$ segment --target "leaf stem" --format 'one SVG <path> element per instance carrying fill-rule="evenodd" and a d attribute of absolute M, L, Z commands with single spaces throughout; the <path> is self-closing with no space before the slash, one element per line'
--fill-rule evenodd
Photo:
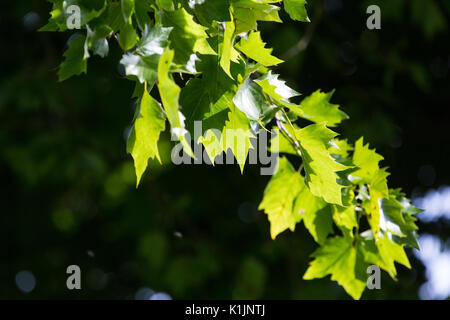
<path fill-rule="evenodd" d="M 294 148 L 299 156 L 301 157 L 302 156 L 301 149 L 299 142 L 293 137 L 284 125 L 279 113 L 278 111 L 275 115 L 277 126 L 282 133 L 288 140 Z"/>

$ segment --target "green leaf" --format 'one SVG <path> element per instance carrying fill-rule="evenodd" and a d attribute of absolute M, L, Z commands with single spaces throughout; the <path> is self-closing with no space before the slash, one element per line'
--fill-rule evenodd
<path fill-rule="evenodd" d="M 175 51 L 175 62 L 184 65 L 189 61 L 192 55 L 196 53 L 205 54 L 216 54 L 207 41 L 207 34 L 206 32 L 207 28 L 195 22 L 192 15 L 191 15 L 183 8 L 172 11 L 162 11 L 161 16 L 162 22 L 165 27 L 172 27 L 173 29 L 170 35 L 171 46 Z"/>
<path fill-rule="evenodd" d="M 353 244 L 353 239 L 348 237 L 335 237 L 327 239 L 323 246 L 319 247 L 312 255 L 315 259 L 311 262 L 309 267 L 303 277 L 303 279 L 308 280 L 324 277 L 331 274 L 331 280 L 336 281 L 345 289 L 347 293 L 355 299 L 359 299 L 366 286 L 366 265 L 362 256 L 357 248 Z"/>
<path fill-rule="evenodd" d="M 271 143 L 270 150 L 273 153 L 283 153 L 297 155 L 297 152 L 290 142 L 284 135 L 280 133 L 279 128 L 275 127 L 272 130 L 274 131 L 276 135 L 271 139 Z M 295 135 L 294 130 L 289 126 L 285 128 L 287 129 L 287 131 L 294 137 Z"/>
<path fill-rule="evenodd" d="M 419 249 L 419 246 L 417 242 L 417 236 L 416 231 L 418 228 L 415 223 L 417 219 L 413 216 L 417 213 L 421 211 L 410 204 L 409 200 L 399 195 L 399 201 L 390 192 L 389 199 L 382 199 L 380 207 L 380 229 L 384 234 L 391 235 L 394 241 L 400 244 L 406 244 L 414 248 Z"/>
<path fill-rule="evenodd" d="M 370 183 L 377 173 L 379 169 L 379 162 L 384 159 L 381 155 L 377 154 L 373 148 L 373 150 L 369 149 L 369 144 L 363 145 L 363 138 L 361 137 L 355 144 L 354 154 L 352 159 L 355 166 L 359 167 L 359 169 L 351 174 L 354 176 L 360 178 L 356 181 L 363 183 Z"/>
<path fill-rule="evenodd" d="M 194 137 L 197 142 L 203 143 L 212 162 L 214 163 L 214 157 L 223 151 L 223 147 L 221 143 L 222 132 L 225 128 L 228 117 L 229 111 L 234 108 L 232 100 L 237 90 L 237 84 L 223 71 L 218 62 L 218 57 L 214 55 L 202 55 L 196 65 L 197 70 L 202 73 L 201 78 L 196 78 L 190 79 L 182 90 L 180 98 L 180 103 L 186 116 L 187 128 L 193 135 L 195 133 L 193 129 L 194 121 L 202 121 L 202 136 L 198 137 Z M 237 74 L 241 66 L 233 63 L 233 73 Z M 213 133 L 210 129 L 215 129 Z"/>
<path fill-rule="evenodd" d="M 328 235 L 333 232 L 331 207 L 322 199 L 313 195 L 304 182 L 304 176 L 300 180 L 301 188 L 295 200 L 294 211 L 296 214 L 300 214 L 305 226 L 316 242 L 320 244 L 324 243 Z"/>
<path fill-rule="evenodd" d="M 371 150 L 368 145 L 363 145 L 363 138 L 360 138 L 355 144 L 355 148 L 352 161 L 359 169 L 351 173 L 353 183 L 368 184 L 370 199 L 363 202 L 363 207 L 369 215 L 369 223 L 372 229 L 375 238 L 379 238 L 380 224 L 380 200 L 384 198 L 388 198 L 387 178 L 388 174 L 385 169 L 379 169 L 379 162 L 384 158 L 375 152 L 375 150 Z"/>
<path fill-rule="evenodd" d="M 87 30 L 87 40 L 88 48 L 98 55 L 103 58 L 108 55 L 109 50 L 109 46 L 108 42 L 106 38 L 112 31 L 110 27 L 104 24 L 98 26 L 92 30 L 90 28 L 87 24 L 86 26 Z"/>
<path fill-rule="evenodd" d="M 341 191 L 343 187 L 337 183 L 338 176 L 336 172 L 342 171 L 348 168 L 347 166 L 340 164 L 334 160 L 329 151 L 330 143 L 337 134 L 329 129 L 323 123 L 310 125 L 294 132 L 300 144 L 307 180 L 307 184 L 313 194 L 324 199 L 327 203 L 342 205 L 342 200 Z"/>
<path fill-rule="evenodd" d="M 146 169 L 147 168 L 148 160 L 156 158 L 161 162 L 158 150 L 158 142 L 160 134 L 165 130 L 165 116 L 158 102 L 149 95 L 145 89 L 144 89 L 137 117 L 127 143 L 127 152 L 131 154 L 134 160 L 137 179 L 136 186 L 138 186 L 142 176 Z"/>
<path fill-rule="evenodd" d="M 129 23 L 132 15 L 134 13 L 135 9 L 135 5 L 134 0 L 121 0 L 121 8 L 123 19 L 125 23 Z"/>
<path fill-rule="evenodd" d="M 346 193 L 346 201 L 350 204 L 346 207 L 337 205 L 333 205 L 333 219 L 338 227 L 347 229 L 349 231 L 353 231 L 353 229 L 358 227 L 357 215 L 355 208 L 356 203 L 354 195 L 354 192 L 351 190 Z"/>
<path fill-rule="evenodd" d="M 343 158 L 347 158 L 349 155 L 352 150 L 353 152 L 353 146 L 350 144 L 348 142 L 345 138 L 344 140 L 338 139 L 334 139 L 334 144 L 335 145 L 330 148 L 330 152 L 335 155 L 337 155 Z"/>
<path fill-rule="evenodd" d="M 232 21 L 229 11 L 230 4 L 228 0 L 184 0 L 184 2 L 188 2 L 190 6 L 195 13 L 196 16 L 200 21 L 203 25 L 210 26 L 213 21 L 221 22 Z"/>
<path fill-rule="evenodd" d="M 187 154 L 194 158 L 194 156 L 189 141 L 186 137 L 187 132 L 184 123 L 184 117 L 179 109 L 179 98 L 181 89 L 178 86 L 173 80 L 170 75 L 170 69 L 174 56 L 174 51 L 170 49 L 166 49 L 159 60 L 158 67 L 158 87 L 161 98 L 161 100 L 171 127 L 171 133 L 178 138 Z"/>
<path fill-rule="evenodd" d="M 203 129 L 215 128 L 222 129 L 221 124 L 225 123 L 221 121 L 214 121 L 215 116 L 227 109 L 233 104 L 232 99 L 237 89 L 237 86 L 234 81 L 230 79 L 220 67 L 218 63 L 218 57 L 211 55 L 202 55 L 196 66 L 197 70 L 202 73 L 201 78 L 194 78 L 189 80 L 183 89 L 181 94 L 180 101 L 186 116 L 187 122 L 193 124 L 194 121 L 202 121 Z M 187 128 L 192 130 L 192 127 Z"/>
<path fill-rule="evenodd" d="M 277 74 L 272 74 L 272 71 L 269 72 L 256 80 L 255 81 L 263 90 L 267 94 L 277 101 L 289 101 L 290 98 L 300 95 L 300 94 L 286 85 L 284 81 L 278 79 L 279 75 Z"/>
<path fill-rule="evenodd" d="M 106 19 L 107 23 L 111 28 L 115 32 L 119 31 L 123 26 L 129 22 L 124 22 L 123 16 L 122 13 L 121 3 L 119 2 L 112 2 L 108 7 L 106 15 Z"/>
<path fill-rule="evenodd" d="M 86 37 L 84 36 L 79 36 L 69 42 L 69 47 L 64 54 L 65 60 L 61 63 L 60 68 L 58 72 L 59 81 L 63 81 L 69 78 L 74 75 L 78 75 L 82 73 L 86 73 L 87 69 L 87 64 L 86 57 L 89 56 L 86 46 L 85 47 Z"/>
<path fill-rule="evenodd" d="M 388 197 L 387 176 L 389 175 L 386 171 L 386 169 L 379 169 L 376 173 L 369 185 L 369 193 L 370 199 L 363 202 L 362 206 L 366 211 L 369 215 L 368 217 L 369 223 L 376 238 L 380 237 L 380 204 L 382 199 Z"/>
<path fill-rule="evenodd" d="M 150 25 L 146 25 L 141 38 L 137 45 L 136 51 L 139 55 L 146 56 L 157 55 L 161 56 L 169 43 L 168 39 L 171 32 L 173 28 L 166 28 L 159 25 L 152 26 Z"/>
<path fill-rule="evenodd" d="M 158 63 L 160 59 L 160 56 L 156 55 L 145 57 L 133 54 L 124 54 L 120 62 L 125 68 L 126 75 L 131 76 L 136 76 L 141 83 L 147 82 L 152 85 L 156 82 L 157 76 Z"/>
<path fill-rule="evenodd" d="M 263 42 L 261 38 L 260 32 L 250 32 L 247 39 L 241 38 L 240 42 L 236 44 L 235 48 L 243 53 L 248 57 L 258 62 L 267 67 L 276 65 L 283 62 L 283 61 L 271 55 L 272 49 L 265 48 L 266 43 Z"/>
<path fill-rule="evenodd" d="M 250 147 L 253 148 L 250 139 L 254 137 L 251 128 L 250 122 L 246 115 L 237 108 L 233 106 L 230 106 L 230 111 L 228 114 L 228 119 L 222 134 L 222 138 L 221 142 L 223 146 L 223 150 L 231 149 L 240 167 L 242 174 Z"/>
<path fill-rule="evenodd" d="M 303 118 L 316 123 L 320 123 L 324 122 L 328 126 L 334 126 L 340 123 L 341 121 L 349 118 L 346 114 L 339 109 L 339 105 L 331 104 L 329 102 L 334 92 L 334 91 L 327 93 L 321 92 L 321 90 L 318 90 L 306 98 L 304 98 L 300 105 L 300 113 L 295 109 L 290 108 L 299 116 Z"/>
<path fill-rule="evenodd" d="M 281 0 L 266 1 L 252 0 L 231 0 L 235 22 L 236 22 L 236 34 L 246 33 L 251 30 L 257 30 L 257 21 L 265 21 L 282 22 L 279 16 L 278 12 L 280 8 L 277 6 L 268 3 L 274 3 L 281 2 Z"/>
<path fill-rule="evenodd" d="M 283 157 L 279 161 L 277 169 L 265 190 L 263 199 L 259 207 L 260 210 L 264 210 L 267 215 L 271 225 L 271 235 L 273 239 L 280 233 L 288 229 L 294 231 L 297 223 L 303 220 L 306 227 L 317 243 L 324 243 L 328 235 L 333 232 L 330 207 L 325 201 L 313 195 L 305 184 L 304 179 L 299 172 L 294 169 L 287 159 Z"/>
<path fill-rule="evenodd" d="M 174 9 L 174 5 L 173 0 L 160 0 L 158 1 L 161 8 L 162 9 L 168 11 L 173 11 Z"/>
<path fill-rule="evenodd" d="M 233 40 L 235 28 L 234 21 L 224 23 L 225 27 L 223 41 L 220 45 L 219 48 L 220 64 L 223 69 L 228 76 L 233 78 L 230 71 L 230 63 L 233 46 Z"/>
<path fill-rule="evenodd" d="M 279 161 L 277 169 L 275 173 L 272 177 L 264 192 L 264 197 L 259 206 L 259 210 L 264 210 L 268 217 L 270 224 L 270 231 L 272 239 L 275 239 L 277 235 L 288 229 L 295 231 L 295 225 L 301 220 L 302 216 L 299 210 L 294 210 L 294 204 L 297 197 L 302 188 L 302 178 L 299 173 L 295 170 L 286 158 L 282 157 Z"/>
<path fill-rule="evenodd" d="M 386 236 L 374 240 L 372 230 L 367 230 L 370 232 L 363 232 L 363 241 L 361 244 L 364 249 L 362 252 L 365 260 L 369 263 L 377 265 L 388 273 L 395 281 L 396 279 L 397 271 L 395 266 L 395 262 L 399 263 L 409 268 L 411 268 L 409 261 L 402 245 L 396 243 Z"/>
<path fill-rule="evenodd" d="M 121 48 L 125 51 L 132 49 L 135 45 L 139 38 L 134 27 L 133 26 L 131 22 L 130 23 L 124 24 L 120 30 L 119 36 L 118 37 Z"/>
<path fill-rule="evenodd" d="M 262 90 L 249 76 L 239 88 L 236 94 L 233 99 L 233 101 L 237 108 L 241 111 L 251 120 L 257 120 L 263 117 L 267 111 L 269 107 L 268 106 Z"/>
<path fill-rule="evenodd" d="M 149 15 L 149 12 L 153 11 L 153 10 L 150 3 L 146 0 L 135 0 L 135 14 L 136 20 L 140 29 L 144 30 L 146 25 L 151 25 L 152 21 Z"/>
<path fill-rule="evenodd" d="M 285 11 L 290 15 L 291 19 L 304 22 L 310 22 L 305 5 L 306 7 L 307 1 L 305 0 L 283 0 Z"/>
<path fill-rule="evenodd" d="M 158 69 L 158 65 L 160 58 L 168 44 L 168 39 L 171 29 L 162 27 L 158 25 L 152 26 L 146 25 L 141 39 L 137 45 L 136 54 L 124 54 L 120 62 L 125 68 L 126 75 L 133 75 L 137 77 L 141 83 L 147 82 L 148 84 L 152 85 L 156 82 Z"/>

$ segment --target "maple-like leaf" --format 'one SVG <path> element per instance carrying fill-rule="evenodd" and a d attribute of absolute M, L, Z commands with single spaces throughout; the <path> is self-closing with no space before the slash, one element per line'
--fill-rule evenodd
<path fill-rule="evenodd" d="M 240 42 L 236 44 L 235 48 L 243 53 L 248 57 L 260 63 L 265 66 L 271 66 L 279 64 L 283 62 L 283 61 L 271 55 L 272 49 L 265 48 L 266 43 L 262 41 L 260 32 L 253 32 L 252 30 L 249 34 L 247 39 L 241 38 Z"/>
<path fill-rule="evenodd" d="M 330 143 L 337 134 L 329 129 L 323 124 L 313 124 L 294 132 L 300 144 L 307 180 L 307 184 L 313 194 L 324 199 L 327 203 L 342 205 L 342 200 L 341 191 L 343 187 L 337 183 L 338 176 L 336 172 L 346 170 L 348 167 L 335 161 L 329 151 Z"/>
<path fill-rule="evenodd" d="M 290 98 L 300 95 L 300 94 L 286 85 L 285 81 L 279 79 L 279 74 L 273 74 L 271 70 L 268 73 L 257 79 L 255 81 L 263 90 L 267 94 L 277 101 L 281 102 L 282 101 L 289 101 Z"/>
<path fill-rule="evenodd" d="M 309 267 L 302 278 L 307 280 L 321 278 L 331 274 L 331 280 L 337 281 L 346 291 L 350 295 L 355 299 L 359 299 L 366 286 L 367 273 L 366 272 L 366 265 L 362 256 L 357 248 L 353 244 L 353 239 L 348 237 L 335 237 L 329 239 L 311 255 L 315 258 L 311 263 Z"/>
<path fill-rule="evenodd" d="M 264 192 L 264 197 L 259 206 L 259 210 L 264 210 L 268 217 L 270 224 L 270 232 L 272 239 L 275 239 L 278 234 L 288 229 L 294 232 L 296 224 L 302 219 L 302 213 L 298 210 L 294 210 L 295 201 L 302 188 L 302 178 L 299 173 L 295 170 L 286 158 L 282 157 L 279 161 L 277 169 L 275 173 L 272 177 Z"/>
<path fill-rule="evenodd" d="M 368 144 L 364 145 L 362 136 L 355 144 L 353 156 L 352 160 L 355 166 L 359 169 L 352 173 L 352 177 L 353 176 L 360 178 L 361 183 L 370 183 L 373 179 L 377 173 L 379 169 L 379 162 L 385 159 L 380 155 L 373 149 L 370 149 Z"/>
<path fill-rule="evenodd" d="M 58 73 L 59 81 L 63 81 L 75 75 L 78 75 L 82 73 L 86 73 L 87 69 L 87 62 L 86 57 L 90 56 L 85 45 L 86 37 L 84 36 L 78 36 L 69 42 L 69 47 L 64 54 L 65 60 L 61 64 Z"/>
<path fill-rule="evenodd" d="M 281 2 L 281 0 L 262 1 L 258 0 L 231 0 L 231 4 L 233 9 L 234 17 L 236 23 L 236 33 L 238 34 L 245 33 L 251 30 L 257 30 L 257 21 L 265 21 L 282 22 L 279 16 L 278 12 L 280 8 L 277 6 L 269 3 L 274 3 Z"/>
<path fill-rule="evenodd" d="M 304 98 L 300 104 L 299 108 L 301 112 L 296 112 L 296 109 L 292 109 L 298 116 L 316 123 L 326 123 L 327 126 L 334 126 L 338 124 L 344 120 L 349 118 L 346 114 L 339 109 L 339 105 L 331 104 L 329 101 L 333 95 L 334 91 L 327 93 L 322 92 L 321 90 L 318 90 L 309 96 Z"/>
<path fill-rule="evenodd" d="M 231 106 L 228 115 L 228 119 L 222 133 L 221 143 L 225 152 L 229 149 L 232 151 L 240 167 L 242 174 L 249 151 L 253 147 L 250 139 L 255 137 L 252 132 L 250 122 L 246 115 L 234 106 Z"/>
<path fill-rule="evenodd" d="M 158 150 L 158 144 L 160 133 L 165 130 L 165 116 L 158 102 L 148 94 L 146 90 L 144 89 L 139 108 L 138 113 L 127 143 L 127 152 L 131 154 L 134 160 L 137 179 L 136 186 L 138 186 L 142 176 L 146 169 L 149 159 L 157 158 L 161 162 Z"/>
<path fill-rule="evenodd" d="M 193 16 L 187 12 L 184 8 L 180 8 L 173 11 L 163 11 L 161 14 L 161 18 L 163 26 L 173 28 L 169 38 L 171 42 L 171 46 L 175 53 L 175 62 L 177 63 L 186 64 L 194 53 L 204 54 L 216 54 L 207 41 L 208 36 L 206 32 L 207 28 L 195 22 Z"/>
<path fill-rule="evenodd" d="M 139 100 L 126 150 L 133 156 L 138 186 L 151 158 L 159 160 L 158 141 L 168 119 L 172 137 L 180 141 L 185 153 L 193 157 L 191 142 L 202 144 L 212 163 L 225 152 L 228 161 L 236 159 L 242 173 L 251 148 L 264 131 L 272 125 L 277 136 L 271 139 L 271 153 L 285 153 L 303 162 L 296 171 L 286 158 L 279 159 L 278 169 L 270 180 L 259 208 L 268 215 L 272 239 L 287 230 L 294 230 L 301 221 L 319 246 L 304 279 L 322 278 L 330 274 L 354 299 L 359 299 L 365 287 L 366 267 L 371 264 L 378 265 L 395 279 L 397 263 L 410 267 L 404 246 L 418 247 L 415 215 L 419 212 L 399 190 L 388 189 L 386 168 L 380 168 L 381 156 L 364 144 L 361 137 L 354 146 L 329 129 L 348 118 L 338 105 L 330 102 L 333 92 L 315 91 L 299 103 L 292 101 L 299 94 L 270 69 L 281 62 L 264 43 L 258 30 L 259 21 L 281 22 L 279 12 L 281 5 L 293 20 L 309 21 L 305 0 L 122 0 L 118 1 L 96 0 L 50 0 L 53 6 L 49 23 L 40 30 L 66 31 L 71 5 L 78 5 L 81 13 L 80 33 L 87 33 L 70 42 L 58 73 L 60 80 L 85 72 L 90 54 L 106 57 L 111 41 L 117 40 L 124 53 L 120 62 L 125 70 L 125 78 L 135 82 L 134 97 Z M 361 233 L 360 228 L 368 223 L 371 228 Z M 161 102 L 149 96 L 155 91 Z M 330 236 L 336 229 L 342 236 Z M 315 123 L 305 126 L 303 119 Z"/>

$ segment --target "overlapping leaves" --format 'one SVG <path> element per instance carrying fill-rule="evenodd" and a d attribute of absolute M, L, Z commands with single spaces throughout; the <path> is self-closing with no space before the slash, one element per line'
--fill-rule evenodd
<path fill-rule="evenodd" d="M 213 165 L 216 157 L 231 150 L 242 172 L 253 140 L 258 137 L 258 130 L 268 130 L 273 123 L 277 138 L 272 140 L 271 151 L 301 158 L 301 165 L 296 169 L 286 157 L 280 157 L 277 170 L 268 183 L 260 207 L 267 214 L 272 239 L 287 230 L 293 231 L 301 220 L 319 246 L 303 279 L 321 278 L 330 275 L 355 299 L 359 299 L 365 287 L 366 269 L 369 264 L 376 264 L 396 279 L 396 262 L 410 268 L 403 246 L 418 248 L 415 215 L 419 212 L 399 190 L 388 189 L 387 169 L 379 166 L 383 158 L 360 139 L 353 145 L 330 129 L 348 118 L 338 105 L 331 103 L 333 92 L 316 91 L 296 102 L 299 94 L 269 68 L 284 62 L 273 55 L 257 26 L 260 21 L 282 22 L 278 11 L 283 7 L 292 20 L 309 22 L 306 0 L 157 0 L 50 0 L 53 4 L 49 22 L 42 31 L 65 31 L 69 29 L 67 20 L 73 18 L 69 6 L 77 6 L 80 10 L 80 26 L 85 34 L 71 39 L 58 73 L 60 81 L 87 72 L 87 62 L 92 54 L 104 57 L 110 52 L 110 41 L 117 41 L 123 52 L 120 62 L 126 78 L 136 82 L 138 106 L 126 148 L 134 160 L 138 185 L 150 159 L 159 159 L 158 143 L 161 135 L 168 127 L 187 155 L 193 158 L 192 143 L 202 143 Z M 359 230 L 365 219 L 371 229 Z M 196 123 L 202 126 L 197 131 Z"/>

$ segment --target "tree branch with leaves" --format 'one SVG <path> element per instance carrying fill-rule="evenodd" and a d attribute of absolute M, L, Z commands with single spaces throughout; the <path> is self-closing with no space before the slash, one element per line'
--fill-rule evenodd
<path fill-rule="evenodd" d="M 271 145 L 271 151 L 300 158 L 301 164 L 296 171 L 285 155 L 279 158 L 276 172 L 268 183 L 259 209 L 264 211 L 270 223 L 270 234 L 273 239 L 286 230 L 293 231 L 301 221 L 319 246 L 312 255 L 313 259 L 303 278 L 310 280 L 330 275 L 355 299 L 359 299 L 366 285 L 367 267 L 374 264 L 387 272 L 392 278 L 396 278 L 396 262 L 411 268 L 403 247 L 408 246 L 418 249 L 415 216 L 419 212 L 399 189 L 389 189 L 387 183 L 387 169 L 379 166 L 383 158 L 360 139 L 354 145 L 331 130 L 349 117 L 337 105 L 330 102 L 333 92 L 326 93 L 318 90 L 296 104 L 291 100 L 300 95 L 270 70 L 284 61 L 272 55 L 272 49 L 267 48 L 258 29 L 258 21 L 281 23 L 279 12 L 282 7 L 294 21 L 309 22 L 305 0 L 89 0 L 51 0 L 53 7 L 49 21 L 42 31 L 67 31 L 68 6 L 75 5 L 80 8 L 80 25 L 86 32 L 71 41 L 58 72 L 60 81 L 87 72 L 87 62 L 91 54 L 106 57 L 111 39 L 116 39 L 123 51 L 120 63 L 124 66 L 126 78 L 135 83 L 134 97 L 138 99 L 138 105 L 127 144 L 127 151 L 134 159 L 138 186 L 149 159 L 160 159 L 157 142 L 167 127 L 181 143 L 185 152 L 193 157 L 191 141 L 194 120 L 203 122 L 203 135 L 193 142 L 202 143 L 212 162 L 217 155 L 230 149 L 243 171 L 251 144 L 250 140 L 258 137 L 258 128 L 272 128 L 280 136 Z M 238 143 L 226 136 L 229 129 L 240 133 Z M 300 127 L 300 120 L 309 122 L 307 126 Z M 173 81 L 180 74 L 182 81 Z"/>

